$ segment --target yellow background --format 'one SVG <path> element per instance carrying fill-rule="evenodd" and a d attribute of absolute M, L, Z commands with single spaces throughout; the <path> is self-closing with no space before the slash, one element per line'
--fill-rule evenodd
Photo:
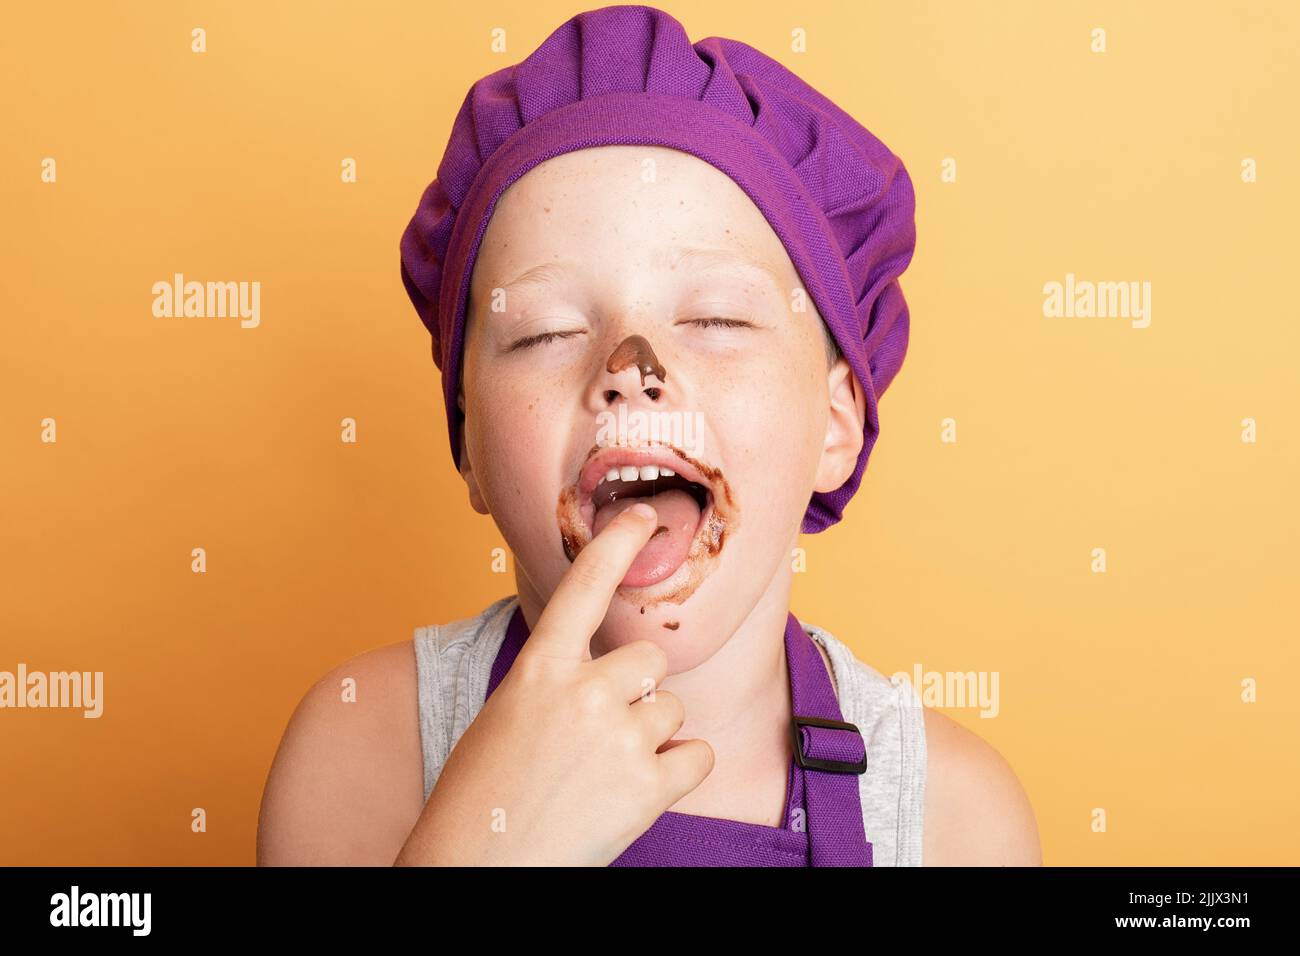
<path fill-rule="evenodd" d="M 1035 805 L 1048 864 L 1276 864 L 1300 862 L 1297 653 L 1298 483 L 1296 250 L 1300 17 L 1295 3 L 663 3 L 693 38 L 734 36 L 780 59 L 877 133 L 906 163 L 917 187 L 918 251 L 902 283 L 913 313 L 909 356 L 881 405 L 882 436 L 844 523 L 805 541 L 809 572 L 796 579 L 795 613 L 834 632 L 877 670 L 998 671 L 1001 714 L 946 710 L 1006 755 Z M 528 3 L 44 3 L 9 10 L 0 39 L 3 348 L 0 352 L 1 669 L 104 670 L 105 716 L 88 721 L 77 711 L 0 710 L 0 864 L 251 864 L 261 786 L 288 716 L 308 685 L 363 649 L 408 639 L 416 626 L 471 615 L 514 587 L 488 565 L 497 530 L 471 510 L 451 462 L 430 342 L 399 282 L 398 239 L 435 167 L 471 81 L 524 57 L 583 4 Z M 261 327 L 241 330 L 236 319 L 154 319 L 151 286 L 177 272 L 193 279 L 261 282 Z M 1042 285 L 1073 272 L 1080 280 L 1152 282 L 1152 321 L 1044 318 Z M 340 443 L 342 418 L 358 420 L 358 444 Z M 208 573 L 191 573 L 191 548 L 207 548 Z M 506 55 L 489 51 L 491 28 L 507 29 Z M 342 158 L 357 159 L 359 183 L 340 182 Z M 58 184 L 40 182 L 42 158 L 57 159 Z M 57 445 L 38 440 L 44 417 L 57 419 Z M 190 832 L 191 808 L 207 809 L 208 832 Z M 1092 548 L 1107 549 L 1108 573 L 1090 572 Z M 207 53 L 189 52 L 193 27 L 207 29 Z M 807 53 L 790 52 L 792 28 L 807 29 Z M 1090 52 L 1092 28 L 1106 28 L 1108 52 Z M 1240 181 L 1243 158 L 1257 159 L 1258 183 Z M 1258 703 L 1240 701 L 1242 679 L 1258 681 Z M 943 158 L 957 160 L 957 183 L 939 181 Z M 1258 443 L 1240 441 L 1245 417 L 1258 421 Z M 1092 808 L 1107 810 L 1107 832 L 1091 832 Z M 959 441 L 942 444 L 939 424 L 951 416 Z"/>

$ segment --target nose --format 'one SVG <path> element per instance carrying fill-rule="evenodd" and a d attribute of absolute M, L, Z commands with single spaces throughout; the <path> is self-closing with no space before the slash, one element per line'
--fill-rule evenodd
<path fill-rule="evenodd" d="M 648 340 L 640 335 L 629 335 L 611 353 L 606 364 L 606 372 L 611 376 L 602 394 L 606 402 L 612 404 L 622 395 L 630 399 L 638 390 L 654 403 L 663 395 L 661 386 L 666 381 L 667 373 Z M 655 377 L 661 385 L 646 385 L 647 376 Z"/>

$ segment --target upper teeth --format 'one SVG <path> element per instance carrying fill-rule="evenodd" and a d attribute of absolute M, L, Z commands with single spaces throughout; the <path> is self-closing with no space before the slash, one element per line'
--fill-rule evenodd
<path fill-rule="evenodd" d="M 606 475 L 606 481 L 622 481 L 654 480 L 660 477 L 674 476 L 675 472 L 668 468 L 655 465 L 645 465 L 641 466 L 627 465 L 625 466 L 611 468 Z"/>

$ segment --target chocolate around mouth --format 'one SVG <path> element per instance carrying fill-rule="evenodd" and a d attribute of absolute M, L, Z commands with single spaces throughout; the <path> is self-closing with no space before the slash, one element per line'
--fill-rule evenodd
<path fill-rule="evenodd" d="M 733 533 L 738 521 L 732 490 L 719 469 L 708 466 L 668 446 L 663 446 L 686 463 L 704 482 L 701 486 L 708 494 L 699 524 L 692 538 L 685 561 L 668 578 L 644 588 L 618 588 L 621 593 L 649 592 L 655 596 L 640 599 L 644 609 L 664 603 L 681 604 L 689 598 L 713 569 L 729 535 Z M 580 500 L 578 481 L 561 490 L 556 511 L 564 554 L 571 563 L 591 539 L 595 508 L 593 502 Z M 605 449 L 598 446 L 589 453 L 583 467 L 597 454 Z"/>

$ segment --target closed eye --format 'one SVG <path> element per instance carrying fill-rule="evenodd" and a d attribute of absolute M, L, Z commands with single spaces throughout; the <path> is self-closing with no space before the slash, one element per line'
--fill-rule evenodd
<path fill-rule="evenodd" d="M 572 330 L 568 331 L 542 333 L 521 339 L 513 343 L 506 349 L 507 353 L 532 347 L 539 344 L 548 343 L 556 339 L 583 334 L 582 330 Z"/>
<path fill-rule="evenodd" d="M 697 325 L 704 328 L 715 327 L 752 327 L 752 323 L 742 320 L 713 317 L 708 318 L 692 320 L 686 324 Z"/>

